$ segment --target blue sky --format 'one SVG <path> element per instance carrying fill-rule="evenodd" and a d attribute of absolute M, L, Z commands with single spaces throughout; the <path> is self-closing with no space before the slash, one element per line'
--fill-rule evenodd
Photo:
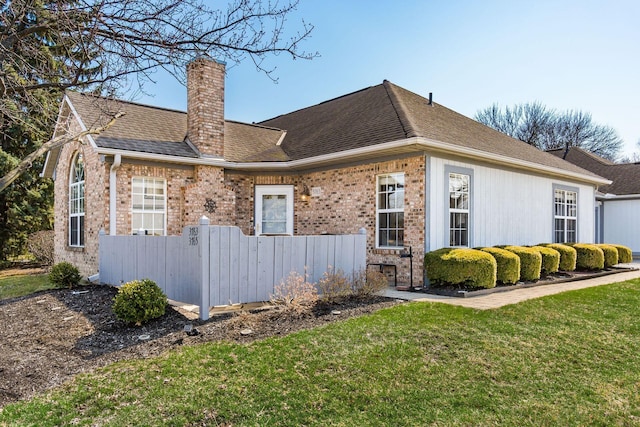
<path fill-rule="evenodd" d="M 300 0 L 298 11 L 290 17 L 289 28 L 294 29 L 302 18 L 315 26 L 312 37 L 301 46 L 308 51 L 318 51 L 321 56 L 310 61 L 292 60 L 286 55 L 270 58 L 267 63 L 276 67 L 277 84 L 258 72 L 250 61 L 227 69 L 225 101 L 225 118 L 247 122 L 260 121 L 380 83 L 385 79 L 426 97 L 432 91 L 436 102 L 470 117 L 479 110 L 496 102 L 503 106 L 535 101 L 559 110 L 578 109 L 591 113 L 595 122 L 613 127 L 625 141 L 624 154 L 639 151 L 635 143 L 640 139 L 640 0 L 479 1 L 377 0 Z M 146 91 L 153 95 L 138 97 L 140 102 L 186 111 L 186 88 L 170 77 L 158 73 L 157 84 L 146 86 Z"/>

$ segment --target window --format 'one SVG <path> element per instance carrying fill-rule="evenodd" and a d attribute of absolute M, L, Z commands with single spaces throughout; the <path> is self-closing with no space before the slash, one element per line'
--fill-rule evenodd
<path fill-rule="evenodd" d="M 399 248 L 404 246 L 404 173 L 394 173 L 378 176 L 377 184 L 377 247 Z"/>
<path fill-rule="evenodd" d="M 449 187 L 449 245 L 454 247 L 459 246 L 469 246 L 469 224 L 470 202 L 470 175 L 458 173 L 448 173 Z"/>
<path fill-rule="evenodd" d="M 577 191 L 571 191 L 566 189 L 556 188 L 554 191 L 554 243 L 568 243 L 577 241 Z"/>
<path fill-rule="evenodd" d="M 141 234 L 143 229 L 146 235 L 162 236 L 166 234 L 165 230 L 166 220 L 166 192 L 165 179 L 149 178 L 133 178 L 132 185 L 132 234 Z"/>
<path fill-rule="evenodd" d="M 69 246 L 78 247 L 84 247 L 85 200 L 85 176 L 83 158 L 80 152 L 75 157 L 71 168 L 69 190 Z"/>

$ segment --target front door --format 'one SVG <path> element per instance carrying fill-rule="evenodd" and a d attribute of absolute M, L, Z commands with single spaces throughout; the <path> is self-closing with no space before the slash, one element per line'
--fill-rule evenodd
<path fill-rule="evenodd" d="M 255 235 L 293 235 L 293 204 L 294 188 L 290 185 L 260 185 L 255 187 Z"/>

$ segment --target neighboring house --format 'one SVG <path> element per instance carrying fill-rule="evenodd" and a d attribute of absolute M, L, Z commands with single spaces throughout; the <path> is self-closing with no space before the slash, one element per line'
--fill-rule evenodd
<path fill-rule="evenodd" d="M 628 246 L 632 249 L 634 256 L 640 256 L 640 222 L 638 218 L 640 214 L 640 163 L 618 164 L 576 147 L 571 147 L 567 152 L 565 149 L 549 150 L 550 153 L 562 158 L 582 168 L 593 172 L 612 181 L 609 185 L 600 186 L 596 194 L 595 221 L 595 241 L 600 242 L 607 242 L 621 244 Z"/>
<path fill-rule="evenodd" d="M 534 244 L 553 241 L 594 241 L 595 188 L 610 182 L 597 175 L 505 135 L 387 81 L 383 83 L 256 124 L 224 120 L 224 65 L 200 58 L 187 66 L 188 113 L 180 112 L 70 92 L 64 97 L 55 135 L 95 126 L 106 121 L 106 112 L 123 111 L 127 114 L 102 134 L 50 151 L 42 175 L 55 179 L 55 239 L 56 261 L 66 260 L 79 266 L 84 274 L 96 273 L 98 266 L 98 233 L 102 228 L 109 234 L 135 234 L 174 235 L 206 214 L 214 224 L 239 226 L 245 234 L 287 234 L 291 235 L 356 233 L 363 227 L 367 233 L 367 262 L 397 264 L 399 280 L 408 281 L 409 260 L 398 256 L 403 248 L 412 246 L 414 282 L 421 283 L 423 252 L 446 246 L 480 246 L 502 244 Z"/>

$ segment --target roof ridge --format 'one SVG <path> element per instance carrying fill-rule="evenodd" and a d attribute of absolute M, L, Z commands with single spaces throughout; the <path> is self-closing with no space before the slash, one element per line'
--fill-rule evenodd
<path fill-rule="evenodd" d="M 398 86 L 385 79 L 382 84 L 391 102 L 393 108 L 397 116 L 407 138 L 419 136 L 419 135 L 413 122 L 410 115 L 407 111 L 404 104 L 394 88 Z"/>
<path fill-rule="evenodd" d="M 268 126 L 263 125 L 256 123 L 251 123 L 243 122 L 236 120 L 228 119 L 223 120 L 226 122 L 232 123 L 249 126 L 259 128 L 270 130 L 279 131 L 285 131 L 284 129 Z"/>
<path fill-rule="evenodd" d="M 87 92 L 76 91 L 67 89 L 64 94 L 71 93 L 76 94 L 82 96 L 90 97 L 107 101 L 112 102 L 117 102 L 131 105 L 159 110 L 184 114 L 188 113 L 185 111 L 170 108 L 141 103 L 133 101 L 125 100 L 113 97 L 107 97 Z"/>

